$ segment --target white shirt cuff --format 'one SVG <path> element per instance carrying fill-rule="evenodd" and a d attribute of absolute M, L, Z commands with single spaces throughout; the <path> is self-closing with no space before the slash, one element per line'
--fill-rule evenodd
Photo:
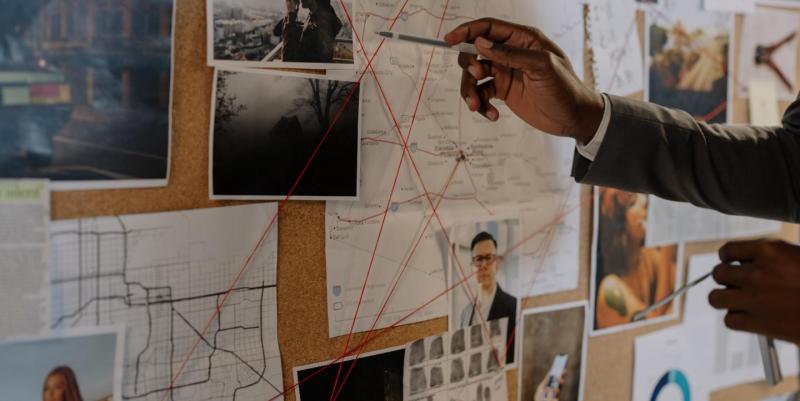
<path fill-rule="evenodd" d="M 576 151 L 585 158 L 593 162 L 597 154 L 608 129 L 610 122 L 611 112 L 610 101 L 604 92 L 602 95 L 604 106 L 604 110 L 601 122 L 592 140 L 588 143 L 584 145 L 576 144 Z"/>

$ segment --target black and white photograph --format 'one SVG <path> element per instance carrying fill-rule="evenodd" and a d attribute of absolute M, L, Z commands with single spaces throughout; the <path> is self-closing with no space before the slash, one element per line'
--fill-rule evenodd
<path fill-rule="evenodd" d="M 350 369 L 354 357 L 349 357 L 345 361 L 331 364 L 331 361 L 298 367 L 294 368 L 294 377 L 295 383 L 300 383 L 296 389 L 296 398 L 300 401 L 316 401 L 330 399 L 338 378 L 338 382 L 341 387 L 338 399 L 354 401 L 403 401 L 403 381 L 405 350 L 404 346 L 390 349 L 363 354 L 359 356 L 356 363 L 347 380 L 343 382 L 337 373 L 341 369 L 343 377 Z M 419 381 L 424 379 L 424 371 L 422 377 Z"/>
<path fill-rule="evenodd" d="M 496 321 L 493 328 L 479 324 L 449 332 L 416 340 L 407 344 L 403 386 L 404 399 L 421 400 L 449 400 L 466 399 L 473 396 L 479 388 L 482 397 L 486 389 L 499 395 L 505 393 L 505 358 L 506 338 L 508 319 L 504 318 Z M 491 334 L 497 329 L 496 335 Z"/>
<path fill-rule="evenodd" d="M 327 78 L 323 75 L 313 75 L 283 72 L 224 70 L 218 69 L 215 80 L 215 95 L 210 133 L 209 184 L 211 199 L 281 200 L 290 195 L 293 200 L 357 200 L 359 192 L 360 86 L 354 82 Z"/>
<path fill-rule="evenodd" d="M 124 338 L 124 327 L 115 327 L 74 330 L 47 337 L 11 341 L 0 343 L 0 387 L 3 393 L 3 399 L 12 400 L 73 401 L 122 401 L 121 391 Z"/>
<path fill-rule="evenodd" d="M 587 302 L 577 302 L 531 309 L 523 311 L 521 322 L 521 347 L 519 368 L 518 395 L 520 401 L 582 401 L 588 329 Z"/>
<path fill-rule="evenodd" d="M 450 299 L 449 324 L 451 330 L 482 324 L 484 320 L 490 323 L 497 319 L 508 318 L 509 328 L 507 333 L 508 351 L 505 357 L 507 366 L 514 362 L 515 350 L 513 333 L 516 328 L 516 318 L 518 314 L 519 276 L 519 243 L 521 235 L 520 219 L 499 219 L 495 220 L 454 225 L 449 236 L 453 249 L 449 265 L 449 283 L 463 282 L 448 294 Z M 479 335 L 470 335 L 470 348 L 482 345 L 483 338 Z"/>
<path fill-rule="evenodd" d="M 336 69 L 352 69 L 354 64 L 354 50 L 353 33 L 348 16 L 355 18 L 352 10 L 345 11 L 340 0 L 207 0 L 208 65 L 220 67 L 270 67 Z M 348 0 L 344 6 L 351 7 Z"/>
<path fill-rule="evenodd" d="M 169 175 L 173 0 L 104 1 L 94 0 L 5 0 L 0 18 L 0 135 L 0 178 L 44 178 L 53 180 L 53 190 L 74 190 L 131 187 L 165 186 Z"/>

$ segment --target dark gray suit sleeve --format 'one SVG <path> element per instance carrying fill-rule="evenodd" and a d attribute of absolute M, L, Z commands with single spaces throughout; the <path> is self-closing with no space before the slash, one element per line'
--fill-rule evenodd
<path fill-rule="evenodd" d="M 761 127 L 705 124 L 697 122 L 687 113 L 629 99 L 610 96 L 611 118 L 607 133 L 593 162 L 575 153 L 573 175 L 579 183 L 619 188 L 628 191 L 654 194 L 665 199 L 689 202 L 697 206 L 715 209 L 728 214 L 745 215 L 795 222 L 800 221 L 800 98 L 791 105 L 784 116 L 782 127 Z"/>

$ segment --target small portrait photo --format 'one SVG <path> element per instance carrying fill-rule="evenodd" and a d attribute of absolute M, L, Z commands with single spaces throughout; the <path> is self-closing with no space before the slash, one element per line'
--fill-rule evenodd
<path fill-rule="evenodd" d="M 444 338 L 441 336 L 433 338 L 430 342 L 429 356 L 429 360 L 433 361 L 441 359 L 444 355 Z"/>
<path fill-rule="evenodd" d="M 450 351 L 451 355 L 456 355 L 466 350 L 465 334 L 465 330 L 463 328 L 457 330 L 453 332 L 451 336 Z"/>
<path fill-rule="evenodd" d="M 275 67 L 302 67 L 324 69 L 351 68 L 354 61 L 352 28 L 347 17 L 338 0 L 208 0 L 207 4 L 208 28 L 208 64 L 212 66 Z M 345 4 L 350 7 L 348 0 Z"/>
<path fill-rule="evenodd" d="M 592 278 L 593 334 L 600 334 L 629 327 L 633 322 L 633 316 L 673 292 L 676 288 L 679 278 L 677 273 L 678 249 L 675 245 L 649 248 L 645 247 L 647 227 L 648 199 L 646 195 L 631 193 L 613 189 L 597 187 L 595 201 L 595 223 Z M 677 316 L 677 309 L 670 303 L 646 315 L 644 322 L 660 321 Z"/>
<path fill-rule="evenodd" d="M 0 343 L 0 387 L 3 393 L 3 399 L 14 400 L 71 401 L 122 401 L 121 387 L 124 339 L 124 328 L 109 328 L 72 331 L 54 336 Z"/>
<path fill-rule="evenodd" d="M 210 190 L 212 199 L 267 200 L 281 200 L 291 193 L 293 200 L 354 200 L 358 198 L 359 169 L 359 128 L 360 88 L 356 82 L 338 80 L 319 75 L 264 71 L 236 71 L 219 69 L 216 74 L 215 85 L 216 98 L 211 127 Z"/>
<path fill-rule="evenodd" d="M 421 393 L 426 391 L 428 387 L 426 373 L 424 366 L 410 369 L 410 394 L 416 394 Z"/>
<path fill-rule="evenodd" d="M 450 383 L 458 383 L 464 380 L 465 376 L 465 368 L 463 359 L 459 357 L 460 358 L 455 358 L 451 360 Z"/>
<path fill-rule="evenodd" d="M 430 389 L 436 389 L 441 387 L 445 384 L 444 377 L 444 371 L 442 365 L 435 365 L 430 368 Z"/>
<path fill-rule="evenodd" d="M 484 343 L 483 338 L 483 332 L 481 324 L 476 324 L 470 327 L 470 348 L 478 348 L 482 347 Z"/>
<path fill-rule="evenodd" d="M 587 329 L 587 302 L 572 303 L 525 310 L 521 319 L 521 347 L 519 367 L 519 393 L 522 400 L 545 401 L 578 401 L 582 399 L 583 383 L 585 368 Z"/>
<path fill-rule="evenodd" d="M 414 366 L 419 364 L 425 361 L 426 357 L 425 352 L 425 339 L 420 339 L 415 341 L 410 345 L 409 356 L 409 365 Z"/>
<path fill-rule="evenodd" d="M 482 375 L 482 353 L 478 352 L 471 355 L 470 357 L 470 361 L 468 374 L 470 378 Z"/>
<path fill-rule="evenodd" d="M 506 364 L 513 364 L 515 351 L 513 334 L 516 327 L 516 318 L 518 313 L 519 275 L 519 245 L 521 234 L 519 219 L 504 219 L 457 225 L 452 228 L 449 236 L 453 249 L 450 261 L 449 276 L 452 283 L 463 282 L 450 293 L 450 309 L 449 322 L 451 330 L 478 325 L 477 333 L 475 327 L 471 329 L 470 343 L 471 347 L 483 344 L 482 331 L 483 319 L 487 322 L 508 317 L 507 342 L 509 346 L 506 355 Z M 482 341 L 478 345 L 477 337 Z"/>
<path fill-rule="evenodd" d="M 729 120 L 732 87 L 730 58 L 733 21 L 730 13 L 701 12 L 699 1 L 675 1 L 668 4 L 662 12 L 646 12 L 646 48 L 647 62 L 645 72 L 645 100 L 664 106 L 684 110 L 700 121 L 712 123 L 724 123 Z"/>

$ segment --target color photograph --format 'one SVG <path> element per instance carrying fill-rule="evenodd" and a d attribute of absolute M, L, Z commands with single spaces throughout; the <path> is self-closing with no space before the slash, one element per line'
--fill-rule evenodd
<path fill-rule="evenodd" d="M 311 75 L 280 72 L 218 70 L 215 83 L 216 95 L 210 133 L 210 196 L 214 199 L 281 200 L 291 193 L 293 200 L 354 200 L 358 198 L 359 176 L 359 96 L 360 87 L 355 82 L 327 79 L 322 75 Z"/>
<path fill-rule="evenodd" d="M 578 401 L 582 400 L 585 367 L 587 330 L 587 306 L 585 301 L 524 310 L 522 314 L 521 323 L 520 379 L 518 392 L 520 401 Z"/>
<path fill-rule="evenodd" d="M 725 123 L 729 120 L 732 85 L 730 71 L 730 45 L 732 34 L 732 19 L 730 14 L 703 11 L 701 1 L 671 1 L 662 9 L 653 9 L 646 11 L 646 29 L 645 50 L 647 55 L 646 70 L 645 100 L 664 106 L 684 110 L 698 120 L 713 123 Z"/>
<path fill-rule="evenodd" d="M 508 350 L 506 354 L 506 364 L 513 364 L 515 355 L 514 336 L 519 303 L 518 299 L 519 293 L 516 286 L 519 282 L 519 248 L 514 246 L 520 241 L 521 224 L 518 219 L 488 221 L 457 225 L 451 229 L 449 237 L 455 254 L 455 259 L 451 253 L 449 265 L 449 283 L 463 282 L 449 294 L 450 302 L 449 323 L 450 331 L 498 319 L 508 318 Z"/>
<path fill-rule="evenodd" d="M 208 26 L 208 64 L 212 66 L 241 67 L 299 67 L 327 69 L 352 68 L 354 60 L 352 28 L 339 0 L 208 0 L 207 4 Z"/>
<path fill-rule="evenodd" d="M 3 399 L 12 400 L 76 401 L 121 401 L 122 354 L 124 343 L 124 329 L 120 327 L 73 331 L 48 337 L 0 343 L 0 386 L 3 390 Z"/>
<path fill-rule="evenodd" d="M 3 3 L 4 12 L 0 16 L 0 122 L 0 178 L 47 178 L 53 180 L 54 190 L 160 186 L 166 185 L 169 170 L 173 0 L 142 0 L 133 2 L 86 0 L 10 0 Z"/>
<path fill-rule="evenodd" d="M 759 7 L 755 13 L 743 15 L 742 42 L 740 49 L 739 88 L 744 95 L 748 95 L 748 83 L 754 79 L 771 81 L 775 83 L 776 93 L 780 100 L 791 101 L 795 99 L 798 93 L 797 78 L 797 54 L 800 41 L 800 14 L 783 10 Z"/>
<path fill-rule="evenodd" d="M 391 349 L 361 354 L 354 363 L 352 357 L 347 358 L 344 362 L 336 363 L 332 361 L 297 367 L 294 370 L 295 381 L 298 385 L 295 391 L 298 401 L 315 401 L 331 399 L 336 383 L 344 384 L 339 391 L 338 399 L 354 401 L 403 401 L 403 378 L 405 350 L 403 346 Z M 350 371 L 346 381 L 340 380 Z M 353 364 L 356 365 L 351 372 L 350 369 Z M 337 373 L 341 370 L 341 378 Z"/>
<path fill-rule="evenodd" d="M 679 258 L 679 247 L 675 245 L 649 248 L 645 247 L 647 229 L 648 199 L 646 195 L 626 192 L 609 188 L 595 187 L 595 215 L 593 245 L 591 298 L 593 314 L 593 334 L 604 334 L 642 324 L 651 323 L 677 317 L 677 307 L 671 302 L 651 312 L 640 322 L 633 323 L 633 315 L 672 293 L 680 281 L 677 265 Z"/>

